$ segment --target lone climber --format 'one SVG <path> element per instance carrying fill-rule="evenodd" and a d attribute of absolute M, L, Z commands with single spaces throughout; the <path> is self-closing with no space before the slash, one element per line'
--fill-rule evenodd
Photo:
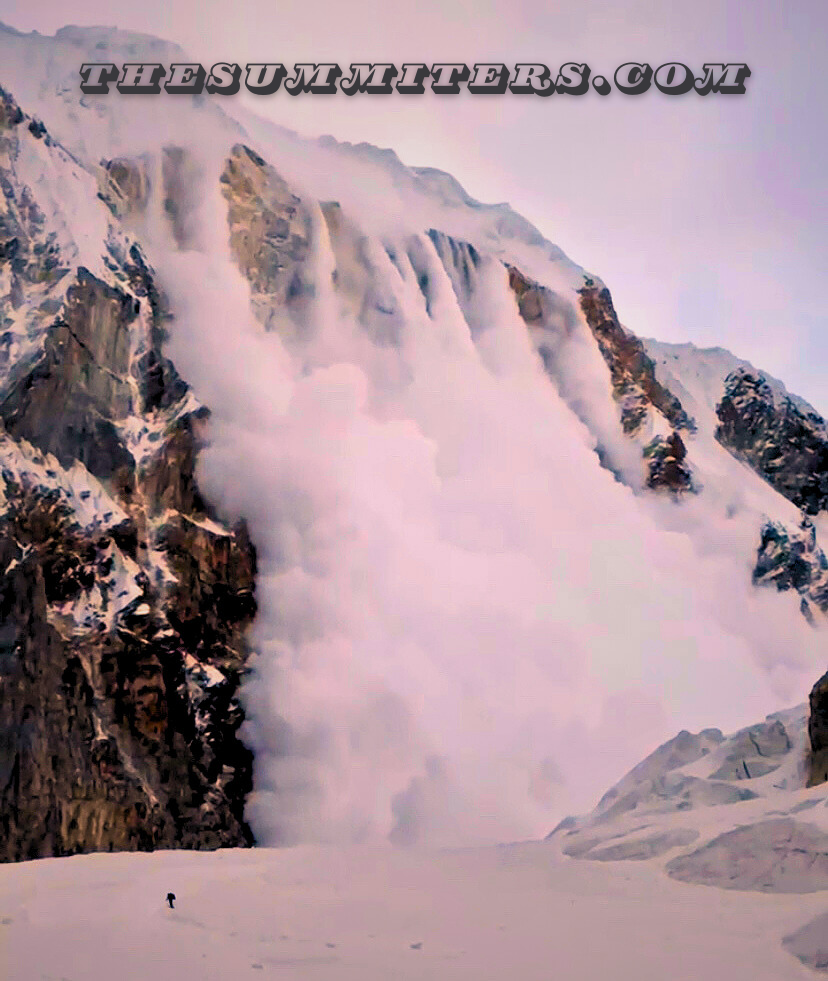
<path fill-rule="evenodd" d="M 174 908 L 174 901 L 176 897 L 172 892 L 168 892 L 166 899 L 171 909 Z"/>

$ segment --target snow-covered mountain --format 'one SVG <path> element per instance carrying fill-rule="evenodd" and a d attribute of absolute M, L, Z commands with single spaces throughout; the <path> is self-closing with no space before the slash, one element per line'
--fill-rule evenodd
<path fill-rule="evenodd" d="M 620 323 L 609 290 L 507 206 L 477 203 L 449 174 L 406 166 L 388 149 L 303 138 L 249 114 L 231 98 L 82 96 L 77 72 L 83 61 L 186 61 L 175 45 L 114 30 L 66 28 L 52 38 L 0 29 L 0 182 L 0 310 L 3 619 L 0 796 L 5 859 L 95 850 L 312 841 L 474 842 L 542 834 L 567 810 L 587 807 L 605 786 L 676 728 L 742 727 L 805 696 L 824 669 L 828 580 L 828 430 L 818 413 L 770 376 L 725 352 L 642 340 Z M 811 712 L 812 762 L 799 781 L 824 779 L 824 684 Z"/>

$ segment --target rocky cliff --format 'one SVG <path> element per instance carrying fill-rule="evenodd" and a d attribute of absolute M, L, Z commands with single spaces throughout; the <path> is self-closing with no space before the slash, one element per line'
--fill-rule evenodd
<path fill-rule="evenodd" d="M 139 245 L 106 218 L 108 201 L 94 203 L 106 232 L 104 264 L 97 274 L 79 263 L 80 246 L 60 211 L 23 177 L 22 162 L 33 155 L 73 179 L 72 161 L 5 91 L 0 101 L 0 174 L 4 203 L 0 218 L 0 303 L 3 321 L 0 397 L 0 486 L 3 503 L 0 534 L 0 858 L 7 860 L 98 850 L 244 845 L 253 840 L 244 819 L 244 802 L 251 785 L 252 758 L 237 736 L 243 717 L 237 694 L 248 656 L 244 632 L 254 616 L 255 554 L 244 527 L 222 527 L 199 491 L 194 470 L 207 411 L 196 402 L 162 350 L 167 310 Z M 122 213 L 133 212 L 145 199 L 146 180 L 137 164 L 107 162 L 98 177 L 117 196 Z"/>
<path fill-rule="evenodd" d="M 810 693 L 809 700 L 809 709 L 808 732 L 810 749 L 809 766 L 809 784 L 814 785 L 821 784 L 828 781 L 828 672 L 816 682 Z"/>
<path fill-rule="evenodd" d="M 740 368 L 727 377 L 722 398 L 717 408 L 719 426 L 716 433 L 718 440 L 732 452 L 742 458 L 779 492 L 809 514 L 816 514 L 828 508 L 828 431 L 824 420 L 810 406 L 779 391 L 760 373 Z"/>
<path fill-rule="evenodd" d="M 817 542 L 815 526 L 805 514 L 798 528 L 790 528 L 779 522 L 769 521 L 763 526 L 753 574 L 754 585 L 773 586 L 780 591 L 794 590 L 800 594 L 802 612 L 808 619 L 813 620 L 814 610 L 824 614 L 828 609 L 828 560 Z"/>
<path fill-rule="evenodd" d="M 657 409 L 676 430 L 694 431 L 695 426 L 676 396 L 660 383 L 656 376 L 655 368 L 640 339 L 621 326 L 608 288 L 595 286 L 592 280 L 588 279 L 586 285 L 579 290 L 581 308 L 610 370 L 614 396 L 620 405 L 622 425 L 625 433 L 634 434 L 640 429 L 648 412 Z"/>

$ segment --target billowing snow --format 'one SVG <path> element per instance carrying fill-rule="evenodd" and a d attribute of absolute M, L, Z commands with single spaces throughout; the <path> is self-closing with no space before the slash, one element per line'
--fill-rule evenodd
<path fill-rule="evenodd" d="M 606 785 L 676 729 L 742 725 L 802 696 L 824 667 L 824 633 L 803 621 L 796 595 L 753 589 L 750 579 L 763 514 L 793 522 L 797 510 L 715 442 L 711 422 L 712 381 L 685 409 L 702 420 L 688 448 L 701 493 L 677 502 L 640 493 L 637 446 L 621 435 L 608 377 L 577 306 L 585 271 L 505 206 L 474 202 L 448 174 L 407 168 L 391 151 L 303 138 L 250 116 L 228 99 L 78 97 L 78 65 L 84 61 L 181 60 L 182 52 L 161 42 L 111 30 L 73 28 L 52 39 L 0 30 L 1 81 L 70 156 L 53 177 L 38 156 L 22 175 L 58 203 L 63 182 L 95 184 L 100 160 L 126 155 L 155 157 L 149 214 L 133 228 L 173 308 L 168 351 L 197 402 L 210 408 L 209 444 L 200 457 L 198 481 L 225 521 L 247 518 L 258 557 L 256 671 L 243 689 L 249 719 L 244 736 L 256 752 L 256 785 L 248 813 L 262 841 L 418 841 L 466 843 L 543 834 L 566 810 L 588 808 Z M 227 155 L 238 141 L 260 153 L 304 200 L 314 228 L 305 320 L 294 336 L 264 333 L 251 312 L 250 289 L 232 260 L 219 177 Z M 337 256 L 320 206 L 334 200 L 366 241 L 370 270 L 399 315 L 394 343 L 372 336 L 332 284 Z M 509 289 L 504 261 L 557 294 L 558 366 L 547 375 Z M 192 238 L 181 249 L 170 235 L 157 175 L 159 151 L 183 143 L 194 158 Z M 69 194 L 65 221 L 82 256 L 113 248 L 105 206 L 92 195 L 88 216 Z M 482 258 L 473 276 L 474 301 L 463 305 L 431 230 L 473 245 Z M 142 464 L 169 418 L 124 423 L 121 431 Z M 689 396 L 694 384 L 684 363 L 670 367 Z M 159 585 L 170 581 L 163 554 L 152 551 Z M 113 593 L 130 598 L 129 569 Z M 613 473 L 600 465 L 596 447 L 613 463 Z M 661 431 L 655 416 L 645 438 Z"/>

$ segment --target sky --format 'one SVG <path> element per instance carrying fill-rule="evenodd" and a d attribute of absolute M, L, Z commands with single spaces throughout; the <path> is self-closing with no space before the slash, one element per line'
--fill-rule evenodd
<path fill-rule="evenodd" d="M 682 61 L 694 67 L 710 61 L 747 61 L 752 71 L 745 96 L 669 97 L 656 91 L 634 98 L 617 94 L 564 98 L 393 96 L 241 96 L 261 114 L 308 135 L 330 133 L 340 139 L 392 147 L 406 164 L 438 167 L 453 173 L 473 196 L 485 201 L 507 201 L 576 261 L 600 275 L 612 291 L 621 320 L 640 335 L 726 347 L 771 372 L 828 414 L 826 319 L 820 286 L 826 272 L 826 102 L 822 72 L 828 5 L 814 0 L 787 5 L 767 0 L 658 5 L 642 1 L 567 4 L 520 0 L 421 2 L 408 7 L 379 0 L 357 3 L 326 0 L 167 2 L 0 0 L 0 19 L 18 29 L 50 34 L 65 24 L 116 26 L 149 33 L 180 43 L 196 61 L 358 62 L 363 61 L 540 62 L 554 67 L 568 61 L 586 61 L 596 73 L 611 74 L 620 63 Z"/>

